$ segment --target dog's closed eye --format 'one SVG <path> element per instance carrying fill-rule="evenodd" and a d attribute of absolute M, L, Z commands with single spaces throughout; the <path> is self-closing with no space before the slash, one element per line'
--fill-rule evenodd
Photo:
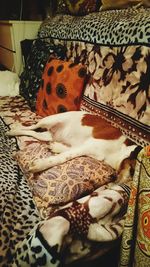
<path fill-rule="evenodd" d="M 44 132 L 48 130 L 45 128 L 38 128 L 33 131 L 38 132 Z"/>

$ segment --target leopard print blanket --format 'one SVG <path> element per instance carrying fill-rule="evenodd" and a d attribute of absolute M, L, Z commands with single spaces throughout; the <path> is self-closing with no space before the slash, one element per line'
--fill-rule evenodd
<path fill-rule="evenodd" d="M 0 219 L 0 266 L 2 267 L 11 266 L 11 261 L 14 256 L 16 245 L 30 232 L 34 225 L 39 222 L 39 216 L 34 204 L 32 197 L 32 195 L 24 177 L 20 171 L 18 166 L 14 160 L 12 156 L 17 147 L 16 138 L 8 138 L 5 133 L 8 129 L 1 117 L 0 119 L 0 181 Z"/>
<path fill-rule="evenodd" d="M 52 19 L 48 19 L 42 23 L 41 27 L 39 31 L 38 38 L 56 38 L 66 40 L 77 40 L 86 42 L 91 43 L 95 43 L 105 45 L 141 44 L 149 44 L 150 40 L 149 34 L 150 22 L 150 8 L 145 8 L 141 7 L 136 9 L 135 8 L 131 8 L 120 10 L 115 10 L 99 12 L 89 14 L 85 16 L 77 17 L 66 15 L 58 15 Z"/>

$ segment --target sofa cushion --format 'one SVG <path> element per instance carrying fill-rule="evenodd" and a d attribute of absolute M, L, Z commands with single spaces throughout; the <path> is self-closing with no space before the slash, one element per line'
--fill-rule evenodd
<path fill-rule="evenodd" d="M 86 73 L 86 67 L 81 64 L 75 64 L 70 61 L 66 61 L 55 59 L 51 59 L 46 65 L 42 77 L 42 81 L 41 86 L 37 95 L 36 110 L 38 115 L 42 116 L 46 116 L 62 112 L 74 110 L 79 110 L 81 98 L 85 85 L 87 76 Z"/>
<path fill-rule="evenodd" d="M 116 178 L 116 174 L 113 168 L 108 165 L 102 161 L 100 161 L 84 156 L 73 159 L 62 164 L 36 174 L 29 173 L 29 166 L 31 161 L 35 160 L 39 158 L 44 158 L 49 157 L 52 155 L 47 144 L 34 142 L 22 150 L 18 151 L 15 157 L 22 171 L 27 177 L 32 190 L 33 194 L 36 199 L 40 199 L 45 207 L 48 207 L 50 204 L 53 205 L 63 204 L 73 200 L 77 199 L 82 196 L 87 194 L 102 185 L 108 183 L 112 181 Z"/>

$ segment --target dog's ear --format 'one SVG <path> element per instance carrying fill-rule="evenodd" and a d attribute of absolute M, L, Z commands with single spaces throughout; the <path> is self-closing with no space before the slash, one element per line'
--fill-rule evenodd
<path fill-rule="evenodd" d="M 134 159 L 127 158 L 125 159 L 124 159 L 121 163 L 117 173 L 117 178 L 116 182 L 119 183 L 125 183 L 131 181 L 134 173 L 135 166 L 136 160 Z"/>
<path fill-rule="evenodd" d="M 137 156 L 140 151 L 142 148 L 141 146 L 137 146 L 130 154 L 129 157 L 124 159 L 121 163 L 118 170 L 117 174 L 117 178 L 116 182 L 123 183 L 131 181 L 133 177 L 135 169 L 136 162 Z"/>
<path fill-rule="evenodd" d="M 141 146 L 137 146 L 131 153 L 129 157 L 131 159 L 136 159 L 139 152 L 141 151 L 142 147 Z"/>

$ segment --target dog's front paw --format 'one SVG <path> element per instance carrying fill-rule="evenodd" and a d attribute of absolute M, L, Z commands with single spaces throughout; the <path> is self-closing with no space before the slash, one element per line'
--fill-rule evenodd
<path fill-rule="evenodd" d="M 57 142 L 54 142 L 50 143 L 50 150 L 54 153 L 58 154 L 63 152 L 67 150 L 67 146 L 61 143 Z"/>
<path fill-rule="evenodd" d="M 30 165 L 29 168 L 29 172 L 30 172 L 34 173 L 39 172 L 43 170 L 43 160 L 41 159 L 36 159 L 38 160 L 34 160 Z"/>

